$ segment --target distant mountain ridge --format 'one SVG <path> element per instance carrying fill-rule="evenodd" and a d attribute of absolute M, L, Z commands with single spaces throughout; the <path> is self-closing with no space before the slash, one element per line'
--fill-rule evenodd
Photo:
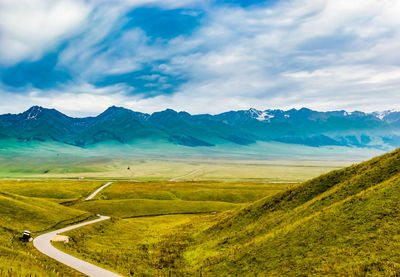
<path fill-rule="evenodd" d="M 120 143 L 133 143 L 137 140 L 162 141 L 190 147 L 203 146 L 212 147 L 220 144 L 247 145 L 262 141 L 275 141 L 292 144 L 300 144 L 317 147 L 326 146 L 370 147 L 382 149 L 400 147 L 400 112 L 396 111 L 377 112 L 373 113 L 337 111 L 320 112 L 305 108 L 287 110 L 259 110 L 255 109 L 231 111 L 215 115 L 206 114 L 192 115 L 186 112 L 179 112 L 169 109 L 151 114 L 136 112 L 128 109 L 112 106 L 96 117 L 72 118 L 54 109 L 47 109 L 36 105 L 24 112 L 19 114 L 8 114 L 0 115 L 0 139 L 11 138 L 21 140 L 56 141 L 82 147 L 106 141 L 116 141 Z"/>

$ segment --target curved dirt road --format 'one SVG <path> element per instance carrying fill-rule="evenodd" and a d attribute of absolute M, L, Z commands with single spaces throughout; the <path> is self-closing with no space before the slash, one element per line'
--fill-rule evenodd
<path fill-rule="evenodd" d="M 99 192 L 113 183 L 114 182 L 110 182 L 104 185 L 99 188 L 89 196 L 85 199 L 85 201 L 90 200 L 96 196 Z"/>
<path fill-rule="evenodd" d="M 98 222 L 109 219 L 111 217 L 104 216 L 100 216 L 100 218 L 90 221 L 82 223 L 67 227 L 41 235 L 35 238 L 33 242 L 34 247 L 38 249 L 42 253 L 66 265 L 75 269 L 80 272 L 85 274 L 89 276 L 98 277 L 120 277 L 122 276 L 97 266 L 74 257 L 63 252 L 57 249 L 51 245 L 51 239 L 56 235 L 67 231 Z"/>

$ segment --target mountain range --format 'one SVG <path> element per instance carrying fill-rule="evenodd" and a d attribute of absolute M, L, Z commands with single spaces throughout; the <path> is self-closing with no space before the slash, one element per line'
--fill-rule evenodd
<path fill-rule="evenodd" d="M 371 113 L 338 111 L 320 112 L 305 108 L 286 110 L 259 110 L 255 109 L 231 111 L 215 115 L 206 114 L 192 115 L 186 112 L 179 112 L 169 109 L 151 114 L 136 112 L 128 109 L 112 106 L 96 117 L 72 118 L 54 109 L 47 109 L 36 105 L 21 114 L 8 114 L 0 115 L 0 139 L 17 139 L 23 141 L 55 141 L 80 147 L 84 147 L 102 142 L 115 141 L 124 144 L 134 144 L 137 140 L 160 141 L 191 147 L 203 146 L 210 147 L 222 144 L 243 145 L 249 145 L 261 141 L 273 141 L 291 144 L 299 144 L 316 147 L 327 146 L 368 147 L 382 149 L 400 147 L 400 112 L 396 111 L 377 112 Z"/>

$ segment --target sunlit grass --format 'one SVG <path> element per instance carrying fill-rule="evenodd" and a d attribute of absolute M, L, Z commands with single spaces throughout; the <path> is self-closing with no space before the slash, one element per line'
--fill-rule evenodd
<path fill-rule="evenodd" d="M 400 220 L 399 200 L 400 196 L 400 152 L 395 152 L 359 165 L 332 172 L 303 184 L 293 185 L 288 189 L 266 197 L 240 209 L 206 215 L 187 215 L 121 219 L 98 226 L 90 226 L 69 233 L 73 240 L 71 244 L 65 246 L 66 251 L 79 255 L 96 263 L 104 263 L 124 274 L 131 275 L 235 276 L 245 276 L 251 274 L 263 276 L 291 276 L 314 275 L 345 276 L 397 276 L 400 272 Z M 130 193 L 133 189 L 124 189 L 116 186 L 103 197 L 118 198 L 117 193 Z M 128 201 L 132 200 L 103 200 L 97 201 Z M 107 246 L 103 249 L 102 242 Z"/>
<path fill-rule="evenodd" d="M 122 218 L 130 217 L 154 215 L 173 214 L 182 214 L 218 212 L 237 208 L 242 206 L 240 204 L 236 204 L 224 202 L 210 201 L 193 201 L 171 200 L 159 200 L 137 199 L 130 199 L 126 200 L 106 200 L 90 201 L 82 203 L 79 203 L 73 206 L 74 208 L 100 214 L 117 217 L 124 217 Z"/>
<path fill-rule="evenodd" d="M 86 212 L 63 206 L 44 199 L 16 195 L 0 192 L 0 276 L 59 276 L 60 273 L 70 276 L 82 276 L 69 269 L 46 257 L 33 248 L 32 243 L 23 242 L 19 239 L 25 229 L 30 230 L 34 236 L 49 230 L 63 227 L 89 218 L 91 214 Z"/>
<path fill-rule="evenodd" d="M 12 180 L 0 180 L 0 191 L 10 193 L 17 194 L 23 196 L 35 197 L 40 198 L 51 198 L 63 200 L 69 199 L 73 199 L 87 196 L 97 188 L 101 186 L 105 182 L 97 181 L 87 181 L 65 180 L 40 180 L 36 181 L 28 180 L 22 180 L 18 181 Z"/>
<path fill-rule="evenodd" d="M 142 199 L 165 200 L 207 201 L 215 201 L 237 203 L 242 203 L 251 202 L 266 196 L 274 194 L 287 187 L 290 184 L 282 183 L 261 183 L 253 182 L 249 183 L 243 182 L 206 182 L 202 181 L 196 182 L 158 182 L 116 182 L 110 187 L 98 194 L 97 198 L 110 200 L 123 199 Z"/>
<path fill-rule="evenodd" d="M 215 162 L 201 161 L 173 161 L 151 160 L 131 160 L 117 161 L 118 160 L 94 164 L 91 171 L 70 172 L 58 173 L 50 169 L 48 173 L 44 174 L 32 174 L 30 176 L 48 178 L 74 178 L 83 177 L 87 178 L 120 179 L 128 179 L 142 181 L 155 181 L 159 180 L 164 181 L 172 180 L 179 181 L 213 181 L 232 182 L 236 181 L 253 182 L 266 182 L 270 181 L 293 182 L 300 182 L 318 176 L 331 170 L 340 168 L 349 163 L 343 162 L 311 162 L 301 161 L 297 162 L 283 161 L 279 162 L 263 161 L 256 162 L 248 161 L 219 161 Z"/>
<path fill-rule="evenodd" d="M 212 225 L 217 215 L 171 215 L 167 216 L 158 216 L 115 220 L 95 225 L 88 226 L 65 233 L 72 238 L 69 244 L 55 243 L 55 246 L 76 256 L 105 267 L 116 271 L 126 276 L 156 276 L 181 275 L 186 272 L 185 263 L 181 256 L 183 250 L 190 244 L 193 233 L 200 232 Z"/>

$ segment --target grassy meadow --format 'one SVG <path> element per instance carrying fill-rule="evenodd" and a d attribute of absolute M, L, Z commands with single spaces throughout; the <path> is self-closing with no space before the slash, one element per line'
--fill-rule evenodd
<path fill-rule="evenodd" d="M 286 188 L 290 184 L 282 183 L 243 183 L 235 182 L 231 183 L 223 182 L 165 182 L 159 181 L 155 182 L 126 182 L 120 181 L 113 184 L 108 188 L 98 194 L 94 200 L 74 203 L 72 207 L 82 210 L 122 218 L 153 215 L 184 214 L 219 212 L 227 210 L 236 209 L 242 207 L 244 203 L 248 203 L 276 193 Z"/>
<path fill-rule="evenodd" d="M 51 199 L 62 202 L 79 198 L 90 195 L 90 194 L 104 183 L 100 181 L 86 181 L 66 180 L 62 181 L 58 180 L 28 180 L 30 181 L 22 180 L 4 180 L 0 182 L 0 192 L 13 193 L 23 196 L 47 199 Z"/>
<path fill-rule="evenodd" d="M 133 218 L 117 218 L 112 221 L 79 229 L 68 233 L 72 240 L 68 245 L 56 245 L 66 251 L 96 263 L 104 259 L 108 260 L 105 266 L 115 269 L 122 274 L 129 276 L 189 276 L 251 276 L 255 275 L 282 276 L 326 275 L 331 276 L 396 276 L 400 274 L 400 254 L 398 250 L 400 243 L 399 203 L 400 193 L 400 150 L 361 164 L 335 171 L 301 184 L 292 185 L 288 188 L 260 199 L 249 205 L 215 214 L 152 216 Z"/>
<path fill-rule="evenodd" d="M 79 230 L 74 230 L 66 234 L 72 238 L 69 244 L 57 243 L 53 244 L 58 248 L 90 262 L 116 271 L 125 276 L 167 276 L 171 274 L 176 277 L 187 273 L 187 264 L 182 254 L 193 241 L 193 235 L 204 231 L 212 226 L 218 215 L 214 214 L 192 215 L 172 215 L 143 217 L 124 219 L 115 219 L 99 224 L 85 227 Z"/>
<path fill-rule="evenodd" d="M 21 234 L 25 230 L 30 230 L 34 236 L 50 230 L 64 227 L 74 223 L 83 221 L 93 217 L 91 213 L 64 206 L 57 203 L 63 201 L 67 198 L 80 198 L 86 195 L 86 189 L 82 188 L 75 193 L 67 189 L 71 183 L 59 181 L 51 184 L 46 182 L 37 182 L 23 181 L 19 182 L 11 181 L 0 181 L 0 276 L 60 276 L 60 274 L 70 276 L 81 276 L 81 274 L 63 266 L 41 254 L 33 247 L 32 243 L 27 243 L 20 241 Z M 90 183 L 91 189 L 99 184 Z M 57 189 L 59 193 L 55 194 Z M 79 184 L 80 187 L 84 184 Z"/>
<path fill-rule="evenodd" d="M 52 142 L 0 140 L 0 178 L 37 178 L 41 179 L 66 178 L 76 179 L 82 177 L 93 179 L 125 179 L 143 181 L 166 181 L 170 180 L 183 181 L 247 181 L 252 182 L 256 181 L 267 182 L 275 181 L 286 182 L 301 182 L 330 171 L 362 161 L 383 153 L 381 150 L 365 148 L 335 147 L 312 147 L 272 142 L 260 142 L 250 146 L 236 146 L 229 144 L 216 147 L 187 147 L 159 142 L 138 141 L 132 144 L 104 143 L 84 148 Z"/>
<path fill-rule="evenodd" d="M 221 212 L 229 210 L 237 210 L 247 203 L 276 193 L 284 189 L 291 184 L 255 182 L 246 183 L 240 182 L 170 182 L 156 181 L 144 182 L 122 181 L 115 182 L 96 196 L 93 200 L 83 201 L 89 194 L 105 183 L 105 181 L 67 180 L 4 180 L 0 181 L 0 239 L 2 243 L 0 250 L 0 276 L 57 276 L 61 275 L 74 276 L 81 275 L 39 253 L 33 248 L 32 243 L 24 243 L 19 240 L 23 230 L 30 230 L 34 236 L 52 230 L 91 218 L 97 213 L 112 216 L 112 220 L 89 227 L 99 230 L 105 226 L 111 227 L 114 223 L 122 229 L 127 228 L 119 237 L 123 239 L 135 241 L 131 236 L 138 232 L 142 232 L 144 228 L 152 228 L 153 238 L 147 235 L 141 237 L 154 243 L 160 236 L 171 235 L 184 225 L 197 217 L 198 223 L 204 218 L 212 218 Z M 125 274 L 124 268 L 125 262 L 120 261 L 121 266 L 115 269 Z M 109 244 L 114 244 L 115 249 L 119 248 L 120 244 L 111 239 Z M 72 238 L 71 245 L 76 242 L 81 243 L 80 239 Z M 112 229 L 113 234 L 119 233 L 118 229 Z M 143 268 L 147 268 L 148 264 L 142 263 Z M 128 247 L 137 247 L 136 243 Z M 209 226 L 206 221 L 202 226 Z M 143 222 L 147 227 L 140 227 Z M 188 231 L 193 229 L 184 227 Z M 131 253 L 136 257 L 136 252 Z M 151 257 L 151 252 L 146 254 Z M 100 233 L 106 232 L 101 229 Z M 155 262 L 154 258 L 151 263 Z"/>
<path fill-rule="evenodd" d="M 24 229 L 28 229 L 35 235 L 93 218 L 97 214 L 111 216 L 110 220 L 69 231 L 70 243 L 55 243 L 55 246 L 66 252 L 126 276 L 293 276 L 316 275 L 345 276 L 395 276 L 400 274 L 400 225 L 399 221 L 400 177 L 400 150 L 342 169 L 339 163 L 293 161 L 289 163 L 276 163 L 264 161 L 232 161 L 226 162 L 172 161 L 168 163 L 161 160 L 107 163 L 108 172 L 115 172 L 113 183 L 91 200 L 83 201 L 88 195 L 111 179 L 105 177 L 104 164 L 83 179 L 77 181 L 75 173 L 52 174 L 52 169 L 43 174 L 0 180 L 0 276 L 81 276 L 77 272 L 47 258 L 35 250 L 31 243 L 24 243 L 18 239 Z M 130 176 L 118 175 L 118 170 L 129 172 Z M 161 173 L 150 174 L 152 166 Z"/>
<path fill-rule="evenodd" d="M 244 160 L 236 161 L 194 161 L 174 160 L 170 161 L 160 160 L 128 160 L 124 161 L 118 160 L 92 162 L 88 161 L 80 163 L 79 162 L 71 166 L 63 164 L 53 163 L 42 163 L 39 167 L 29 166 L 22 171 L 15 169 L 15 171 L 11 170 L 12 166 L 10 165 L 7 171 L 0 172 L 0 177 L 16 179 L 20 178 L 25 179 L 29 178 L 40 179 L 76 179 L 83 178 L 93 180 L 121 180 L 150 181 L 212 181 L 233 182 L 237 181 L 252 182 L 301 182 L 330 171 L 351 164 L 348 162 L 326 161 L 248 161 Z"/>

